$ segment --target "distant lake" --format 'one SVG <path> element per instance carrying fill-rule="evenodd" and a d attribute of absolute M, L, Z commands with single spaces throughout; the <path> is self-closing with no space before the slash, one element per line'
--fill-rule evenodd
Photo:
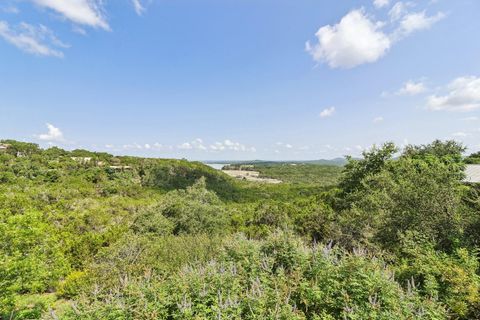
<path fill-rule="evenodd" d="M 229 164 L 225 164 L 211 163 L 207 163 L 205 164 L 215 169 L 220 170 L 225 166 Z"/>

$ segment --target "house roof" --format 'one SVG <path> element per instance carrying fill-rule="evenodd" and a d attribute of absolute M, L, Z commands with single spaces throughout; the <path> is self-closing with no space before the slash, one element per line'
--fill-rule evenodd
<path fill-rule="evenodd" d="M 466 168 L 466 172 L 465 170 L 466 177 L 465 181 L 467 182 L 474 183 L 480 183 L 480 165 L 467 165 Z"/>

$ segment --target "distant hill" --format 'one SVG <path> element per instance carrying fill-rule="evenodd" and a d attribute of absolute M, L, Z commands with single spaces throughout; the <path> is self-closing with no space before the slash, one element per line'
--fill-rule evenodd
<path fill-rule="evenodd" d="M 286 160 L 282 161 L 255 160 L 238 161 L 232 160 L 218 160 L 216 161 L 212 160 L 202 161 L 203 163 L 208 164 L 233 164 L 256 165 L 270 165 L 293 164 L 308 164 L 321 165 L 344 166 L 347 162 L 346 158 L 341 157 L 336 158 L 332 159 L 307 160 L 294 160 L 290 161 Z"/>

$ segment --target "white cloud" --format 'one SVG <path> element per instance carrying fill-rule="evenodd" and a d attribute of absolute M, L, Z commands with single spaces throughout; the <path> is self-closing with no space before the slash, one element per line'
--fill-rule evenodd
<path fill-rule="evenodd" d="M 393 45 L 416 31 L 428 29 L 446 16 L 442 11 L 430 16 L 424 11 L 410 13 L 409 9 L 417 4 L 410 2 L 400 2 L 396 2 L 388 14 L 390 19 L 386 22 L 376 20 L 363 9 L 352 10 L 347 14 L 335 25 L 325 25 L 316 32 L 317 43 L 313 44 L 307 41 L 306 50 L 316 62 L 328 64 L 332 68 L 352 68 L 364 64 L 375 62 L 387 54 Z M 374 4 L 378 9 L 390 3 L 385 0 L 375 0 Z"/>
<path fill-rule="evenodd" d="M 379 123 L 384 121 L 384 118 L 381 116 L 377 116 L 379 117 L 375 117 L 373 120 L 374 123 Z"/>
<path fill-rule="evenodd" d="M 396 25 L 395 31 L 389 36 L 392 42 L 398 41 L 416 31 L 425 30 L 431 28 L 436 23 L 447 16 L 442 12 L 438 12 L 437 14 L 430 16 L 427 15 L 425 10 L 423 11 L 410 13 L 408 9 L 417 5 L 413 2 L 405 2 L 399 1 L 393 6 L 389 12 L 390 22 L 392 25 Z"/>
<path fill-rule="evenodd" d="M 295 147 L 292 144 L 280 142 L 277 142 L 276 145 L 280 147 L 283 147 L 287 149 L 292 149 Z"/>
<path fill-rule="evenodd" d="M 63 134 L 61 130 L 53 125 L 49 123 L 46 124 L 48 131 L 47 133 L 37 135 L 36 137 L 40 140 L 51 142 L 65 142 L 65 139 Z"/>
<path fill-rule="evenodd" d="M 404 15 L 400 22 L 400 25 L 394 35 L 394 38 L 404 37 L 414 32 L 431 28 L 434 24 L 446 17 L 445 13 L 439 12 L 433 16 L 427 16 L 425 11 L 421 12 L 418 12 Z"/>
<path fill-rule="evenodd" d="M 328 108 L 323 110 L 319 115 L 322 119 L 323 118 L 332 116 L 335 112 L 335 107 L 330 107 Z"/>
<path fill-rule="evenodd" d="M 391 9 L 389 12 L 389 16 L 392 22 L 393 21 L 394 22 L 401 19 L 408 11 L 408 6 L 410 6 L 410 5 L 400 1 L 400 2 L 395 3 L 395 4 Z"/>
<path fill-rule="evenodd" d="M 443 110 L 452 111 L 471 111 L 480 108 L 480 78 L 473 76 L 468 77 L 460 77 L 452 81 L 446 88 L 446 94 L 442 95 L 433 95 L 428 97 L 427 104 L 428 109 L 435 111 Z"/>
<path fill-rule="evenodd" d="M 42 25 L 36 27 L 26 23 L 20 23 L 17 28 L 14 29 L 10 27 L 8 23 L 4 21 L 0 21 L 0 37 L 1 37 L 18 48 L 28 53 L 44 56 L 51 56 L 61 58 L 65 55 L 57 48 L 64 48 L 69 47 L 56 38 L 56 37 L 50 29 Z"/>
<path fill-rule="evenodd" d="M 103 2 L 102 0 L 30 0 L 39 6 L 50 9 L 60 14 L 65 18 L 75 23 L 96 28 L 101 28 L 107 30 L 111 30 L 102 12 Z"/>
<path fill-rule="evenodd" d="M 257 150 L 253 147 L 249 147 L 243 144 L 228 139 L 221 142 L 216 142 L 208 146 L 208 149 L 204 144 L 203 139 L 196 139 L 190 142 L 186 142 L 176 147 L 182 150 L 190 150 L 211 151 L 216 152 L 225 151 L 248 152 L 256 152 Z"/>
<path fill-rule="evenodd" d="M 236 142 L 232 141 L 228 139 L 221 142 L 217 142 L 214 144 L 210 145 L 210 150 L 215 151 L 221 151 L 228 150 L 238 152 L 256 152 L 256 148 L 247 146 L 238 142 Z"/>
<path fill-rule="evenodd" d="M 329 25 L 320 28 L 316 34 L 318 40 L 318 44 L 312 45 L 307 41 L 306 46 L 307 52 L 311 54 L 314 60 L 318 62 L 324 62 L 333 68 L 352 68 L 362 64 L 374 62 L 384 56 L 391 46 L 391 41 L 387 35 L 381 31 L 382 24 L 371 20 L 363 10 L 353 10 L 343 17 L 339 23 L 333 26 Z"/>
<path fill-rule="evenodd" d="M 374 0 L 373 5 L 374 3 L 374 6 L 378 9 L 388 6 L 390 2 L 390 0 Z"/>
<path fill-rule="evenodd" d="M 192 149 L 204 151 L 208 148 L 204 146 L 203 141 L 202 139 L 198 138 L 190 142 L 185 142 L 177 146 L 178 149 L 183 150 L 194 150 Z"/>
<path fill-rule="evenodd" d="M 79 26 L 87 26 L 107 30 L 111 30 L 103 14 L 103 5 L 106 0 L 25 0 L 34 4 L 40 8 L 55 12 L 63 19 L 73 22 L 73 31 L 80 34 L 85 35 L 86 31 Z M 26 52 L 46 56 L 63 57 L 63 52 L 58 49 L 68 47 L 56 38 L 51 30 L 42 25 L 36 27 L 23 22 L 16 28 L 11 27 L 6 21 L 0 21 L 0 37 Z M 12 6 L 8 7 L 0 7 L 0 10 L 10 13 L 19 13 L 18 8 Z M 139 1 L 140 8 L 136 6 L 137 11 L 143 9 Z"/>
<path fill-rule="evenodd" d="M 140 0 L 132 0 L 132 3 L 134 7 L 135 11 L 139 16 L 141 15 L 145 12 L 145 8 L 142 4 Z"/>
<path fill-rule="evenodd" d="M 210 149 L 214 151 L 221 151 L 225 150 L 225 148 L 224 144 L 220 142 L 216 142 L 215 144 L 210 145 Z"/>
<path fill-rule="evenodd" d="M 396 94 L 399 95 L 407 95 L 412 96 L 420 94 L 426 91 L 428 89 L 423 81 L 417 81 L 417 82 L 410 80 L 405 83 L 402 88 L 397 91 Z"/>
<path fill-rule="evenodd" d="M 148 151 L 159 150 L 171 150 L 174 148 L 171 146 L 167 145 L 163 145 L 157 142 L 153 144 L 147 143 L 141 143 L 125 144 L 119 149 L 117 149 L 114 145 L 110 144 L 106 145 L 105 147 L 109 149 L 113 149 L 118 150 L 122 149 L 125 150 L 144 150 Z M 176 147 L 180 148 L 178 149 L 186 149 L 193 148 L 190 143 L 186 143 Z"/>
<path fill-rule="evenodd" d="M 178 149 L 186 150 L 193 149 L 193 147 L 190 143 L 186 142 L 178 146 Z"/>

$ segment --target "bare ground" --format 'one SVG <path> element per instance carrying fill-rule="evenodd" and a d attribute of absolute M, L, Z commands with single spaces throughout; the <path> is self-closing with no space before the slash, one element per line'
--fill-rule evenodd
<path fill-rule="evenodd" d="M 265 178 L 259 177 L 260 173 L 256 171 L 236 170 L 221 170 L 225 173 L 230 176 L 238 179 L 250 181 L 255 182 L 260 182 L 273 184 L 277 184 L 282 183 L 282 181 L 277 179 Z"/>

